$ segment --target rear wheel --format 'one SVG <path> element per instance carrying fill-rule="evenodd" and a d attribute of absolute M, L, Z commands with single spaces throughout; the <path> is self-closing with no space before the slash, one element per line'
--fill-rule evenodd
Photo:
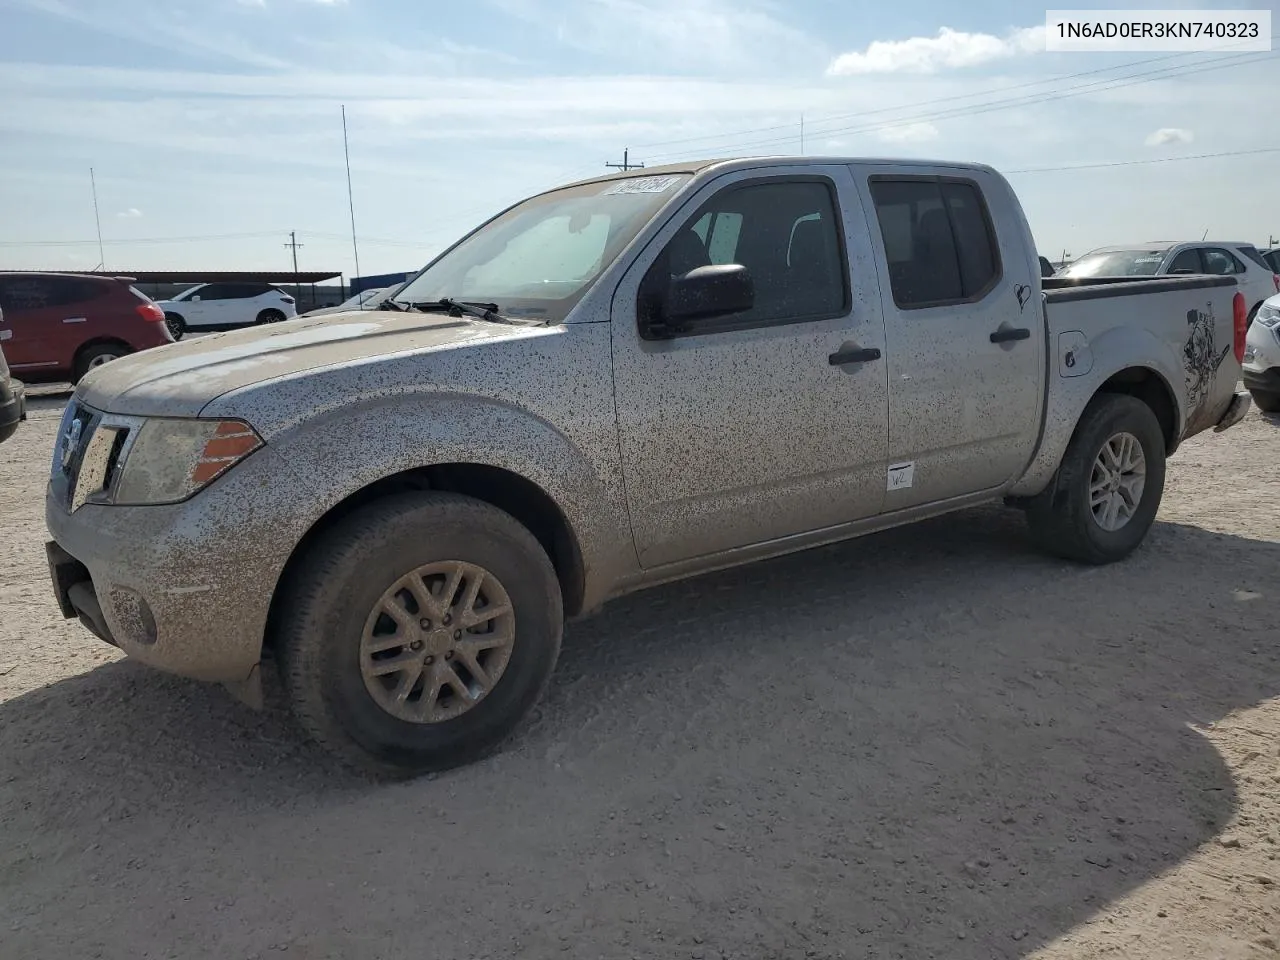
<path fill-rule="evenodd" d="M 72 384 L 76 384 L 91 370 L 133 352 L 130 348 L 123 344 L 117 343 L 98 344 L 82 349 L 76 358 L 73 370 Z"/>
<path fill-rule="evenodd" d="M 464 764 L 480 758 L 504 740 L 538 699 L 558 656 L 562 627 L 562 597 L 551 561 L 531 533 L 509 515 L 481 501 L 453 494 L 417 493 L 389 497 L 355 511 L 321 535 L 284 588 L 277 637 L 282 678 L 294 712 L 305 731 L 345 763 L 381 776 L 403 777 Z"/>
<path fill-rule="evenodd" d="M 182 316 L 176 313 L 165 312 L 165 320 L 171 334 L 175 340 L 181 340 L 187 329 L 186 321 Z"/>
<path fill-rule="evenodd" d="M 1254 403 L 1262 412 L 1271 413 L 1275 413 L 1280 412 L 1280 393 L 1269 392 L 1251 389 L 1250 393 Z"/>
<path fill-rule="evenodd" d="M 1165 443 L 1160 424 L 1151 408 L 1138 399 L 1122 394 L 1100 394 L 1087 407 L 1050 486 L 1030 502 L 1027 515 L 1033 534 L 1046 550 L 1064 558 L 1091 564 L 1106 564 L 1125 558 L 1143 541 L 1155 518 L 1163 492 L 1165 476 Z"/>
<path fill-rule="evenodd" d="M 264 324 L 280 322 L 285 319 L 284 313 L 276 309 L 267 309 L 262 311 L 257 315 L 256 324 Z"/>

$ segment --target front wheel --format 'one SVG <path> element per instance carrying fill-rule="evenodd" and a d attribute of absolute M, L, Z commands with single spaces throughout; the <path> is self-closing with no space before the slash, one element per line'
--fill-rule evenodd
<path fill-rule="evenodd" d="M 1280 412 L 1280 393 L 1269 392 L 1251 389 L 1250 393 L 1254 403 L 1260 411 L 1267 413 L 1275 413 Z"/>
<path fill-rule="evenodd" d="M 1122 394 L 1101 394 L 1085 410 L 1050 487 L 1031 501 L 1026 514 L 1034 536 L 1046 550 L 1064 558 L 1088 564 L 1110 564 L 1127 556 L 1143 541 L 1154 520 L 1162 497 L 1166 466 L 1165 443 L 1160 424 L 1152 410 L 1140 400 Z"/>
<path fill-rule="evenodd" d="M 181 340 L 187 329 L 185 319 L 179 314 L 169 312 L 165 314 L 165 321 L 172 336 L 175 341 Z"/>
<path fill-rule="evenodd" d="M 295 715 L 307 733 L 347 764 L 381 776 L 404 777 L 461 765 L 483 757 L 510 733 L 538 699 L 558 657 L 562 628 L 562 597 L 554 569 L 537 539 L 511 516 L 483 502 L 454 494 L 416 493 L 385 498 L 351 513 L 318 539 L 286 586 L 277 635 L 282 677 Z"/>

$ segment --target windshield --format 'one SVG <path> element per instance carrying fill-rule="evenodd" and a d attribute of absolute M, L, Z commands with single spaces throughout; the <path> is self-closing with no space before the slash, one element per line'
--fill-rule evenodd
<path fill-rule="evenodd" d="M 690 178 L 687 174 L 656 176 L 640 176 L 561 189 L 526 200 L 504 213 L 451 250 L 395 294 L 395 301 L 414 303 L 435 302 L 444 298 L 497 304 L 501 315 L 537 317 L 552 322 L 562 322 L 598 277 L 661 206 Z"/>
<path fill-rule="evenodd" d="M 1087 254 L 1061 271 L 1059 275 L 1071 278 L 1155 276 L 1165 256 L 1164 250 L 1134 249 L 1130 250 L 1099 252 Z"/>

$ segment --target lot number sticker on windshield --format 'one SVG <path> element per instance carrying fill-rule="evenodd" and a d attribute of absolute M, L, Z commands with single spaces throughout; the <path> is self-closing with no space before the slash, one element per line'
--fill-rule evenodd
<path fill-rule="evenodd" d="M 640 177 L 627 179 L 616 182 L 603 191 L 600 196 L 626 194 L 654 194 L 664 192 L 680 180 L 679 176 L 657 176 L 653 177 Z"/>

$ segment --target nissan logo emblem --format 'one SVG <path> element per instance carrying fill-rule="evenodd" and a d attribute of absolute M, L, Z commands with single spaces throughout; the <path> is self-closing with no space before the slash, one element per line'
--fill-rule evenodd
<path fill-rule="evenodd" d="M 75 419 L 71 423 L 62 438 L 61 465 L 64 470 L 69 470 L 74 454 L 82 433 L 83 425 L 79 419 Z"/>

